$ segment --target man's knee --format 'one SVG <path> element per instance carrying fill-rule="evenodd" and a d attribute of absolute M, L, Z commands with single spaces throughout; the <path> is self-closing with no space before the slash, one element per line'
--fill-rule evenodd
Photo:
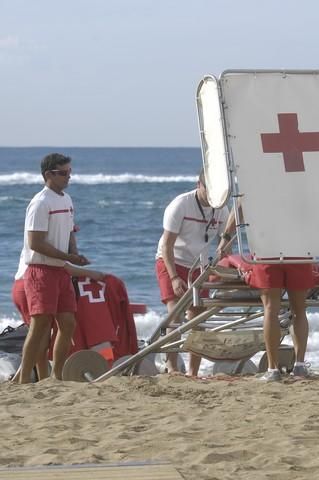
<path fill-rule="evenodd" d="M 47 315 L 36 315 L 31 317 L 31 321 L 29 331 L 30 329 L 30 333 L 34 334 L 34 331 L 44 334 L 49 331 L 51 327 L 51 323 L 52 319 L 51 316 Z"/>
<path fill-rule="evenodd" d="M 60 332 L 67 334 L 71 334 L 72 335 L 75 329 L 76 323 L 75 317 L 73 313 L 60 313 L 62 314 L 58 314 L 56 319 L 58 327 Z"/>

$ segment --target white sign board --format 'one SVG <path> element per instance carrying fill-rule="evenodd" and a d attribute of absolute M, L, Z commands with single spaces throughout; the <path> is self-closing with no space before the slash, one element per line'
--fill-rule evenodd
<path fill-rule="evenodd" d="M 319 72 L 246 72 L 228 71 L 221 76 L 220 84 L 225 104 L 224 112 L 229 147 L 232 155 L 239 188 L 239 193 L 243 193 L 242 204 L 245 223 L 250 224 L 247 228 L 247 235 L 250 252 L 261 258 L 296 257 L 319 256 L 319 217 L 317 210 L 319 203 Z"/>
<path fill-rule="evenodd" d="M 223 124 L 223 116 L 219 96 L 219 89 L 217 80 L 211 76 L 206 76 L 200 83 L 197 92 L 197 105 L 202 147 L 203 160 L 207 191 L 207 197 L 210 204 L 213 208 L 221 208 L 228 200 L 230 193 L 230 184 L 227 161 L 226 150 L 226 142 Z"/>

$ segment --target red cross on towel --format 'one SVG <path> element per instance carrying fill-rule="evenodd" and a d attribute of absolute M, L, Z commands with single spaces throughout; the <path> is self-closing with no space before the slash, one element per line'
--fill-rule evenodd
<path fill-rule="evenodd" d="M 299 132 L 298 127 L 298 118 L 296 113 L 278 113 L 279 133 L 265 133 L 261 134 L 261 138 L 263 150 L 264 153 L 283 153 L 285 169 L 286 172 L 298 172 L 305 171 L 303 156 L 303 152 L 308 152 L 319 151 L 319 132 Z"/>

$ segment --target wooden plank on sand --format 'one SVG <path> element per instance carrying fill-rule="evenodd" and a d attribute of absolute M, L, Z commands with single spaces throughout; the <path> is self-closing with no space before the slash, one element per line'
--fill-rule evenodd
<path fill-rule="evenodd" d="M 89 479 L 94 480 L 123 480 L 124 477 L 127 480 L 181 480 L 182 476 L 177 472 L 175 468 L 168 464 L 143 463 L 143 464 L 90 465 L 50 466 L 44 467 L 6 468 L 0 469 L 0 480 L 85 480 Z"/>

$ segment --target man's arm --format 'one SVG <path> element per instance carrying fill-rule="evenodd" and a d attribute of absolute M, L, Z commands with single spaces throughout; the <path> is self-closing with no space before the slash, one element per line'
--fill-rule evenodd
<path fill-rule="evenodd" d="M 78 251 L 75 232 L 74 234 L 73 230 L 70 234 L 69 247 L 68 253 L 76 255 L 82 258 L 83 259 L 83 263 L 82 261 L 81 265 L 86 265 L 90 264 L 90 261 L 84 256 L 79 254 Z"/>
<path fill-rule="evenodd" d="M 98 281 L 104 281 L 105 279 L 106 273 L 100 272 L 101 271 L 90 270 L 86 268 L 82 268 L 78 266 L 71 265 L 70 263 L 65 263 L 64 267 L 72 277 L 88 277 L 91 279 Z"/>
<path fill-rule="evenodd" d="M 73 231 L 70 233 L 69 246 L 68 253 L 69 251 L 69 253 L 78 255 L 78 250 L 76 241 L 76 237 Z"/>
<path fill-rule="evenodd" d="M 231 245 L 227 246 L 231 239 L 235 233 L 236 229 L 236 226 L 235 211 L 233 207 L 229 215 L 225 226 L 224 231 L 221 237 L 219 244 L 217 248 L 217 252 L 221 257 L 228 253 L 231 248 Z M 240 221 L 243 221 L 243 216 L 242 211 L 241 204 L 239 204 L 239 209 Z"/>
<path fill-rule="evenodd" d="M 72 253 L 66 253 L 56 248 L 49 243 L 46 239 L 47 232 L 43 231 L 28 231 L 28 239 L 29 247 L 36 252 L 49 257 L 67 261 L 76 265 L 85 265 L 88 263 L 85 257 Z"/>
<path fill-rule="evenodd" d="M 165 230 L 164 230 L 162 242 L 162 257 L 171 280 L 174 293 L 177 297 L 182 296 L 184 292 L 188 288 L 186 284 L 179 276 L 176 271 L 174 253 L 174 247 L 178 234 Z"/>

